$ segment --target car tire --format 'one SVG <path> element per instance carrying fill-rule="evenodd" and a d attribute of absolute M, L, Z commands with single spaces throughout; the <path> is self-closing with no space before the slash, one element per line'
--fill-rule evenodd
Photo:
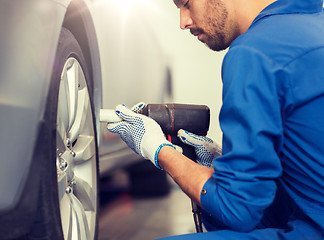
<path fill-rule="evenodd" d="M 91 78 L 79 44 L 73 35 L 69 30 L 62 28 L 56 54 L 46 108 L 42 140 L 48 150 L 41 163 L 39 201 L 36 219 L 26 239 L 49 239 L 53 240 L 64 239 L 75 239 L 88 240 L 97 239 L 98 207 L 98 153 L 92 99 L 92 89 Z"/>

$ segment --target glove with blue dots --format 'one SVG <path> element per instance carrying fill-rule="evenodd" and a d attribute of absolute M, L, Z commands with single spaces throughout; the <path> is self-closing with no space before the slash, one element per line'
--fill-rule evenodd
<path fill-rule="evenodd" d="M 124 121 L 112 123 L 108 123 L 107 126 L 108 131 L 120 134 L 121 137 L 130 148 L 135 152 L 144 158 L 151 160 L 157 168 L 161 169 L 158 163 L 157 158 L 159 152 L 163 146 L 168 145 L 174 147 L 171 143 L 167 141 L 161 128 L 159 124 L 151 118 L 147 117 L 147 116 L 136 113 L 137 112 L 145 107 L 145 104 L 140 103 L 132 107 L 133 111 L 129 109 L 123 105 L 118 105 L 115 110 L 117 115 Z"/>
<path fill-rule="evenodd" d="M 209 138 L 204 136 L 199 136 L 189 132 L 182 129 L 181 128 L 178 132 L 178 136 L 181 140 L 184 143 L 194 147 L 197 157 L 197 163 L 204 166 L 211 167 L 214 159 L 222 154 L 222 151 L 220 147 Z"/>

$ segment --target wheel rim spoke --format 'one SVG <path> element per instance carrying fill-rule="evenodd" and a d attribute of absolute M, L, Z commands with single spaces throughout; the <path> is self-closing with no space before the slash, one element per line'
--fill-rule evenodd
<path fill-rule="evenodd" d="M 81 164 L 85 161 L 87 161 L 91 159 L 91 158 L 95 156 L 95 141 L 94 137 L 92 137 L 81 135 L 83 136 L 79 136 L 79 137 L 74 147 L 73 146 L 73 151 L 74 151 L 76 155 L 75 158 L 75 164 Z"/>
<path fill-rule="evenodd" d="M 71 193 L 70 195 L 69 193 L 69 197 L 71 201 L 71 206 L 73 210 L 73 214 L 75 218 L 76 222 L 72 224 L 77 226 L 74 226 L 72 231 L 75 231 L 72 233 L 74 238 L 74 236 L 78 236 L 78 239 L 83 240 L 89 239 L 90 234 L 89 227 L 87 219 L 84 208 L 80 201 L 76 198 L 74 194 Z"/>
<path fill-rule="evenodd" d="M 77 92 L 78 88 L 78 77 L 79 73 L 78 72 L 78 68 L 79 64 L 78 63 L 74 58 L 71 58 L 67 61 L 66 66 L 66 73 L 63 74 L 63 79 L 66 80 L 67 84 L 67 95 L 69 111 L 69 129 L 71 128 L 73 123 L 74 123 L 76 115 L 78 98 Z"/>
<path fill-rule="evenodd" d="M 60 93 L 58 101 L 58 118 L 57 122 L 59 129 L 57 129 L 61 132 L 66 132 L 69 128 L 69 106 L 68 91 L 68 87 L 67 78 L 63 76 L 62 80 L 61 81 L 59 92 Z"/>
<path fill-rule="evenodd" d="M 59 154 L 63 153 L 66 149 L 65 143 L 66 141 L 66 135 L 64 131 L 58 131 L 57 129 L 56 138 L 57 154 Z"/>
<path fill-rule="evenodd" d="M 71 239 L 72 237 L 72 209 L 70 205 L 70 200 L 67 194 L 64 194 L 60 202 L 61 207 L 62 206 L 60 210 L 61 214 L 62 224 L 62 228 L 64 236 L 67 236 L 66 239 Z"/>
<path fill-rule="evenodd" d="M 96 197 L 93 190 L 93 189 L 88 183 L 81 179 L 77 177 L 75 177 L 74 193 L 75 195 L 83 206 L 85 211 L 95 211 Z"/>
<path fill-rule="evenodd" d="M 88 89 L 84 88 L 83 89 L 79 89 L 77 93 L 78 95 L 77 101 L 78 99 L 75 117 L 73 124 L 69 132 L 69 136 L 72 142 L 74 142 L 82 131 L 84 127 L 84 126 L 87 122 L 85 118 L 88 116 L 90 103 L 89 98 L 86 91 Z"/>

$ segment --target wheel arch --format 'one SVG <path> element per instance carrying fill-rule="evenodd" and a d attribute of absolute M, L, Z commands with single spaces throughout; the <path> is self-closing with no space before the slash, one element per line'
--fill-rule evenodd
<path fill-rule="evenodd" d="M 92 93 L 96 115 L 101 107 L 101 70 L 98 45 L 91 14 L 86 0 L 72 0 L 68 6 L 69 0 L 49 0 L 45 1 L 39 0 L 35 0 L 19 4 L 15 1 L 0 4 L 8 8 L 6 14 L 1 15 L 1 19 L 7 22 L 5 30 L 5 41 L 1 41 L 0 50 L 6 49 L 6 53 L 1 58 L 5 64 L 1 69 L 5 69 L 9 63 L 14 62 L 16 68 L 20 71 L 1 71 L 0 77 L 7 79 L 8 84 L 1 84 L 2 92 L 7 93 L 2 97 L 8 101 L 0 103 L 0 110 L 2 119 L 6 116 L 6 128 L 15 127 L 11 134 L 19 137 L 15 144 L 5 138 L 0 139 L 2 144 L 1 152 L 6 158 L 11 160 L 8 166 L 2 167 L 3 171 L 10 173 L 10 167 L 15 166 L 15 174 L 8 174 L 4 176 L 11 176 L 8 186 L 0 186 L 1 193 L 12 196 L 12 198 L 3 202 L 0 208 L 0 238 L 16 237 L 27 232 L 34 219 L 37 205 L 37 193 L 39 189 L 39 177 L 40 167 L 43 157 L 43 153 L 47 151 L 43 145 L 40 136 L 44 135 L 48 130 L 43 118 L 47 94 L 61 26 L 66 26 L 77 38 L 84 53 L 87 64 L 92 75 L 93 82 Z M 28 151 L 18 151 L 24 154 L 10 155 L 10 151 L 22 142 L 28 146 Z M 15 90 L 14 86 L 25 88 L 24 95 Z M 10 28 L 12 22 L 22 24 L 14 29 Z M 101 131 L 98 131 L 99 122 L 96 117 L 97 140 Z M 24 54 L 16 50 L 25 48 Z M 13 180 L 17 181 L 16 185 L 12 184 Z M 7 46 L 17 46 L 17 48 L 11 48 Z M 10 61 L 6 58 L 10 55 Z M 17 122 L 22 123 L 17 126 Z"/>

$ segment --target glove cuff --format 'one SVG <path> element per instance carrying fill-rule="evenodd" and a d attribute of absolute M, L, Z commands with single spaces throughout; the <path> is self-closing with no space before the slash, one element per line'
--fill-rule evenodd
<path fill-rule="evenodd" d="M 155 165 L 158 169 L 163 170 L 159 165 L 158 162 L 158 155 L 160 151 L 162 148 L 162 147 L 166 146 L 170 146 L 174 148 L 175 150 L 176 148 L 170 143 L 162 143 L 158 148 L 155 153 L 154 159 L 154 163 Z"/>

